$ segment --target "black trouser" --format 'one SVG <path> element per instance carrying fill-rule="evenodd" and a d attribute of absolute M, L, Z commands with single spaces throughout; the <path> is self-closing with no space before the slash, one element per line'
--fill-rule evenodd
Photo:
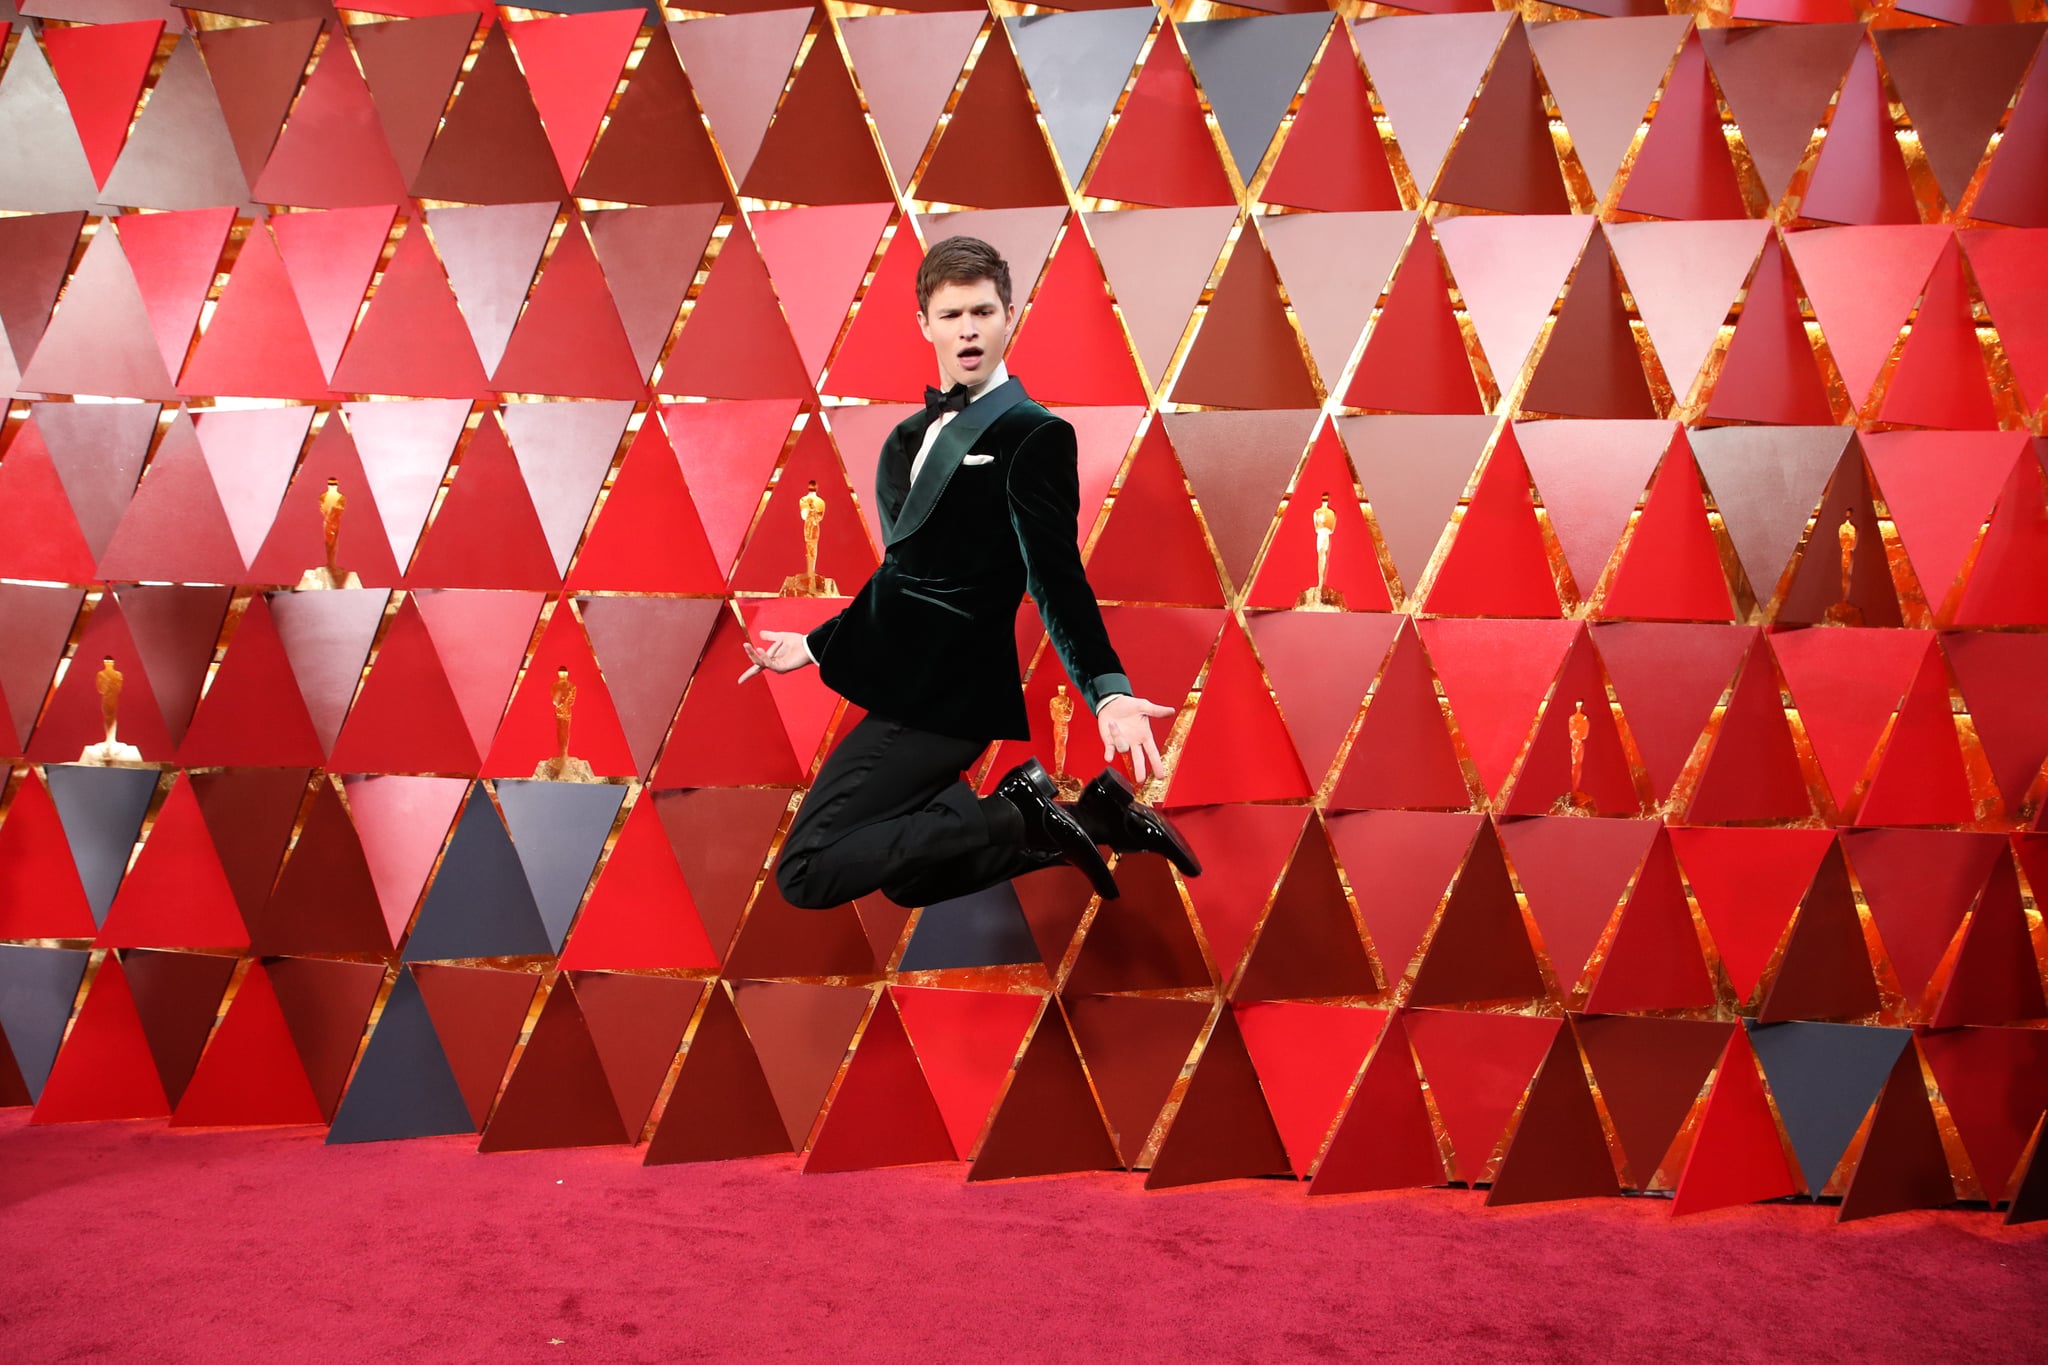
<path fill-rule="evenodd" d="M 800 908 L 829 909 L 878 890 L 900 906 L 923 906 L 970 893 L 1054 863 L 1057 858 L 1028 850 L 1014 837 L 992 827 L 963 772 L 984 750 L 986 742 L 939 735 L 869 714 L 838 742 L 800 807 L 775 869 L 778 886 L 789 903 Z"/>

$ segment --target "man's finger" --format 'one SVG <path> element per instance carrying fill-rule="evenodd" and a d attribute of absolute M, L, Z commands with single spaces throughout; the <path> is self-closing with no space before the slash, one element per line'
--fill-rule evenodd
<path fill-rule="evenodd" d="M 762 672 L 762 667 L 758 662 L 743 672 L 739 677 L 737 681 L 743 683 L 749 680 L 754 676 Z"/>
<path fill-rule="evenodd" d="M 1132 744 L 1130 751 L 1135 780 L 1141 784 L 1151 775 L 1156 775 L 1159 767 L 1158 751 L 1148 725 Z"/>

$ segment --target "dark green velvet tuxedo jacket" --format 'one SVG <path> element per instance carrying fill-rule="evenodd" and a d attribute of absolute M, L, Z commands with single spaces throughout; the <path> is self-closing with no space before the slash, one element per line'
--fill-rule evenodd
<path fill-rule="evenodd" d="M 920 411 L 899 424 L 885 440 L 878 464 L 875 494 L 886 545 L 884 559 L 847 608 L 812 631 L 806 641 L 827 685 L 871 713 L 939 734 L 968 739 L 1029 738 L 1015 639 L 1015 617 L 1026 588 L 1038 605 L 1054 646 L 1093 709 L 1105 695 L 1131 691 L 1085 575 L 1077 544 L 1079 497 L 1076 437 L 1071 425 L 1030 399 L 1019 381 L 1012 378 L 982 395 L 942 428 L 913 490 L 910 469 L 933 416 Z"/>

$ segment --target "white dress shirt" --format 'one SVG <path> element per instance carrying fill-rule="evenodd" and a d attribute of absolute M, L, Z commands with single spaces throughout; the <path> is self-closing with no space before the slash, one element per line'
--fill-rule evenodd
<path fill-rule="evenodd" d="M 937 419 L 928 426 L 910 472 L 910 483 L 914 485 L 929 453 L 936 443 L 939 433 L 956 414 L 948 409 L 940 413 Z M 1006 362 L 999 360 L 998 365 L 985 379 L 968 387 L 968 400 L 970 404 L 1008 379 Z"/>

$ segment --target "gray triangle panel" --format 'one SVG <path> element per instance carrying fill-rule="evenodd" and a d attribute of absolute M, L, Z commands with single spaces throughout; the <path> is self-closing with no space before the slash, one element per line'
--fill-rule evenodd
<path fill-rule="evenodd" d="M 160 774 L 157 769 L 51 764 L 44 771 L 97 926 L 103 924 L 127 867 Z"/>
<path fill-rule="evenodd" d="M 1808 516 L 1820 502 L 1854 432 L 1844 427 L 1754 426 L 1687 430 L 1688 440 L 1743 568 L 1759 596 L 1768 600 L 1797 547 Z"/>
<path fill-rule="evenodd" d="M 1762 1025 L 1749 1020 L 1750 1039 L 1810 1192 L 1817 1195 L 1834 1171 L 1911 1037 L 1911 1030 L 1844 1024 L 1796 1022 Z"/>
<path fill-rule="evenodd" d="M 540 11 L 568 15 L 617 11 L 635 7 L 615 0 L 545 0 L 527 7 Z M 648 6 L 643 23 L 659 31 L 667 20 L 660 4 Z"/>
<path fill-rule="evenodd" d="M 554 950 L 519 858 L 483 784 L 475 784 L 401 957 L 406 961 L 551 954 Z"/>
<path fill-rule="evenodd" d="M 1004 882 L 984 890 L 926 907 L 918 921 L 898 970 L 910 971 L 1020 964 L 1040 961 L 1039 951 L 1011 882 Z"/>
<path fill-rule="evenodd" d="M 104 553 L 133 497 L 163 405 L 156 403 L 110 405 L 44 402 L 30 408 L 87 543 L 95 557 Z"/>
<path fill-rule="evenodd" d="M 0 137 L 0 209 L 48 212 L 94 208 L 99 192 L 61 88 L 34 37 L 24 30 L 14 56 L 0 72 L 0 126 L 6 129 L 6 137 Z"/>
<path fill-rule="evenodd" d="M 401 969 L 352 1081 L 344 1095 L 326 1139 L 329 1145 L 475 1132 L 475 1126 L 411 972 Z"/>
<path fill-rule="evenodd" d="M 1178 26 L 1180 37 L 1242 177 L 1249 180 L 1262 160 L 1333 20 L 1327 12 L 1187 22 Z"/>
<path fill-rule="evenodd" d="M 39 1099 L 60 1044 L 89 958 L 87 951 L 0 945 L 0 1043 L 9 1047 L 32 1099 Z"/>
<path fill-rule="evenodd" d="M 496 784 L 499 801 L 553 951 L 559 951 L 628 789 L 621 785 L 502 779 Z"/>
<path fill-rule="evenodd" d="M 1132 71 L 1145 38 L 1157 13 L 1153 6 L 1006 18 L 1006 23 L 1020 63 L 1035 96 L 1066 175 L 1073 181 L 1080 180 Z"/>
<path fill-rule="evenodd" d="M 251 195 L 227 124 L 198 45 L 190 35 L 180 35 L 101 192 L 106 203 L 176 210 L 242 203 Z"/>

